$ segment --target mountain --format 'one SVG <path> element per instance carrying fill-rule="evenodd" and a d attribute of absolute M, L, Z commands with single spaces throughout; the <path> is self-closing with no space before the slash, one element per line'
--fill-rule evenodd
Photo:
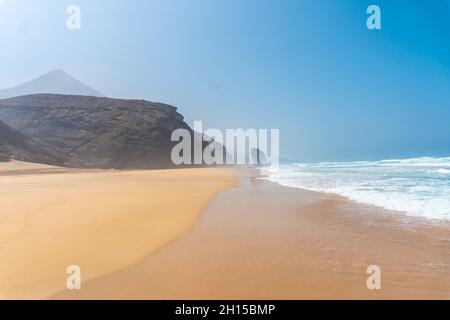
<path fill-rule="evenodd" d="M 128 100 L 83 96 L 46 94 L 36 94 L 0 100 L 0 119 L 16 130 L 45 145 L 49 145 L 67 154 L 71 154 L 82 161 L 84 166 L 100 168 L 162 168 L 173 166 L 171 159 L 171 151 L 176 142 L 172 142 L 170 138 L 174 129 L 183 128 L 193 132 L 184 121 L 182 115 L 177 112 L 175 107 L 169 105 L 141 100 Z"/>
<path fill-rule="evenodd" d="M 0 99 L 4 99 L 13 97 L 39 93 L 62 94 L 93 96 L 102 97 L 102 94 L 77 80 L 63 71 L 63 70 L 58 69 L 47 73 L 35 79 L 12 88 L 0 90 Z"/>
<path fill-rule="evenodd" d="M 8 161 L 11 159 L 30 162 L 58 165 L 67 165 L 66 161 L 68 161 L 68 156 L 60 152 L 38 142 L 14 130 L 2 122 L 0 120 L 0 162 Z"/>

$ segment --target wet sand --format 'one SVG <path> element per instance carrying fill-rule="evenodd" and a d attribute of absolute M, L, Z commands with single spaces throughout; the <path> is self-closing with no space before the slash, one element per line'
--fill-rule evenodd
<path fill-rule="evenodd" d="M 257 179 L 255 175 L 247 172 L 242 175 L 239 187 L 222 192 L 209 203 L 208 207 L 190 232 L 156 251 L 134 266 L 98 278 L 83 284 L 82 290 L 62 292 L 52 297 L 59 299 L 302 299 L 450 299 L 450 226 L 448 222 L 430 222 L 377 208 L 359 205 L 339 197 L 280 186 L 274 183 Z M 378 265 L 381 269 L 381 290 L 368 290 L 366 283 L 368 276 L 366 272 L 368 265 Z"/>
<path fill-rule="evenodd" d="M 87 171 L 79 172 L 40 165 L 19 163 L 6 163 L 0 181 L 0 299 L 38 299 L 47 298 L 65 289 L 67 277 L 66 270 L 69 265 L 80 265 L 83 282 L 135 265 L 155 250 L 178 238 L 193 226 L 210 199 L 217 193 L 235 184 L 235 172 L 223 169 L 194 169 L 139 171 Z"/>

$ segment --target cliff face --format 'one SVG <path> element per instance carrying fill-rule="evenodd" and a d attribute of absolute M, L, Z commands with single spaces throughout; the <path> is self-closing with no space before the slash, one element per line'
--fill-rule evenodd
<path fill-rule="evenodd" d="M 80 158 L 84 166 L 102 168 L 163 168 L 172 166 L 170 155 L 174 143 L 170 141 L 172 131 L 178 128 L 185 128 L 192 132 L 174 106 L 140 100 L 127 100 L 82 96 L 45 94 L 39 94 L 17 97 L 0 101 L 0 119 L 16 130 L 45 145 L 49 145 L 71 156 L 75 164 Z"/>
<path fill-rule="evenodd" d="M 12 159 L 23 161 L 59 165 L 63 166 L 68 164 L 70 161 L 69 155 L 38 142 L 14 130 L 0 121 L 0 161 L 8 161 Z"/>

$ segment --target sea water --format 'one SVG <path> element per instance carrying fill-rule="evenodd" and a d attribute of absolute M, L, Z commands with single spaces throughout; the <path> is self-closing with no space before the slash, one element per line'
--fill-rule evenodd
<path fill-rule="evenodd" d="M 417 216 L 432 219 L 450 220 L 450 157 L 443 158 L 424 157 L 411 159 L 370 161 L 346 162 L 298 163 L 282 166 L 277 169 L 264 169 L 268 175 L 267 179 L 285 186 L 294 187 L 316 191 L 336 194 L 343 196 L 360 203 L 378 206 L 383 208 L 402 212 L 412 216 Z"/>

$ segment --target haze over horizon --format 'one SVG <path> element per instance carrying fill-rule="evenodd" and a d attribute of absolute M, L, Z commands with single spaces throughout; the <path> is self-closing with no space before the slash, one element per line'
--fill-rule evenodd
<path fill-rule="evenodd" d="M 356 160 L 450 155 L 450 49 L 449 0 L 434 1 L 432 5 L 424 1 L 349 1 L 313 0 L 274 2 L 268 1 L 263 7 L 256 1 L 197 1 L 191 2 L 139 1 L 118 1 L 112 4 L 102 1 L 79 0 L 74 2 L 81 7 L 82 27 L 78 32 L 66 29 L 66 8 L 73 2 L 45 0 L 36 2 L 2 0 L 0 4 L 0 31 L 2 71 L 0 75 L 0 89 L 9 88 L 33 79 L 54 69 L 61 69 L 109 97 L 143 99 L 167 103 L 178 107 L 190 125 L 196 120 L 203 120 L 205 127 L 230 128 L 280 128 L 281 156 L 305 161 Z M 382 11 L 382 29 L 374 31 L 366 29 L 366 7 L 374 2 Z"/>

